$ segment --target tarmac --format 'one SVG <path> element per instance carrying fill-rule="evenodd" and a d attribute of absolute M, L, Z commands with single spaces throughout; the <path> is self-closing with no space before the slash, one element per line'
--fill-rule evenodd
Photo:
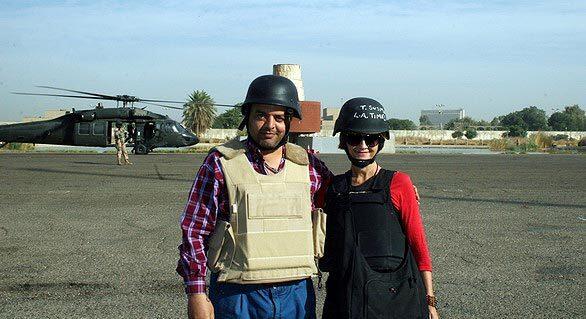
<path fill-rule="evenodd" d="M 202 162 L 204 154 L 156 154 L 130 157 L 135 166 L 116 166 L 114 155 L 0 153 L 0 318 L 186 318 L 186 304 L 181 279 L 175 272 L 181 234 L 178 223 L 195 174 Z M 398 154 L 380 156 L 379 162 L 383 167 L 408 172 L 421 193 L 421 209 L 434 266 L 434 284 L 437 293 L 441 318 L 585 318 L 585 269 L 584 240 L 586 231 L 586 157 L 582 155 L 432 155 Z M 321 155 L 334 173 L 343 173 L 349 166 L 344 155 Z M 318 295 L 320 313 L 325 291 L 321 290 Z"/>

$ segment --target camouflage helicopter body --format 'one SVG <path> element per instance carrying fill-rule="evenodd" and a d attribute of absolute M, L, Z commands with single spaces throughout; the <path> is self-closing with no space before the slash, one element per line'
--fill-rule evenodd
<path fill-rule="evenodd" d="M 183 102 L 152 100 L 143 100 L 132 96 L 124 95 L 112 96 L 43 86 L 43 87 L 85 94 L 90 96 L 25 93 L 14 93 L 24 95 L 38 95 L 113 100 L 123 103 L 123 107 L 111 108 L 103 108 L 99 102 L 95 109 L 68 112 L 64 115 L 51 120 L 4 125 L 0 125 L 0 141 L 4 144 L 13 142 L 26 143 L 103 147 L 114 146 L 114 130 L 117 122 L 125 123 L 129 134 L 128 144 L 133 147 L 135 154 L 146 154 L 158 147 L 182 147 L 194 145 L 199 142 L 198 138 L 179 123 L 165 116 L 139 108 L 125 106 L 137 102 L 170 108 L 181 109 L 181 108 L 152 103 L 153 102 L 184 103 Z"/>

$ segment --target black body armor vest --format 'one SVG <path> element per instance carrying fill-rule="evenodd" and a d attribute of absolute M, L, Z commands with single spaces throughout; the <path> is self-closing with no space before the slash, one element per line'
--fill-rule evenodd
<path fill-rule="evenodd" d="M 389 188 L 394 172 L 382 169 L 373 179 L 358 187 L 351 187 L 351 172 L 336 176 L 327 193 L 325 211 L 328 216 L 324 257 L 320 261 L 320 268 L 330 273 L 326 284 L 327 294 L 324 306 L 323 318 L 370 318 L 399 318 L 403 319 L 420 318 L 428 318 L 428 311 L 422 279 L 404 233 L 399 214 L 392 205 Z"/>

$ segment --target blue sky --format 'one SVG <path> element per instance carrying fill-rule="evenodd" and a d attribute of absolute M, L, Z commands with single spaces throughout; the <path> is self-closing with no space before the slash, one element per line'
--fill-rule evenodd
<path fill-rule="evenodd" d="M 23 116 L 40 115 L 47 109 L 75 107 L 79 109 L 90 106 L 92 101 L 11 95 L 12 91 L 53 93 L 33 86 L 47 85 L 108 94 L 131 94 L 139 97 L 183 100 L 193 90 L 204 89 L 219 103 L 237 103 L 243 99 L 249 82 L 258 75 L 271 73 L 273 63 L 297 63 L 301 65 L 307 100 L 320 100 L 323 106 L 340 106 L 341 102 L 356 96 L 368 96 L 381 101 L 390 117 L 418 119 L 420 110 L 443 104 L 448 108 L 464 108 L 470 117 L 487 120 L 533 104 L 547 111 L 573 104 L 586 106 L 586 1 L 340 1 L 170 1 L 0 1 L 0 121 L 19 121 Z M 180 119 L 180 112 L 153 107 L 148 109 Z"/>

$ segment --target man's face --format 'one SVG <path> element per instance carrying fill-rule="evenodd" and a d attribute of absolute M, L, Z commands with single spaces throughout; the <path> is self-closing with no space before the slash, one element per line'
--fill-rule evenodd
<path fill-rule="evenodd" d="M 261 104 L 253 104 L 251 107 L 250 114 L 248 120 L 248 132 L 250 136 L 257 144 L 266 149 L 274 149 L 279 143 L 285 135 L 290 118 L 286 115 L 284 107 Z"/>

